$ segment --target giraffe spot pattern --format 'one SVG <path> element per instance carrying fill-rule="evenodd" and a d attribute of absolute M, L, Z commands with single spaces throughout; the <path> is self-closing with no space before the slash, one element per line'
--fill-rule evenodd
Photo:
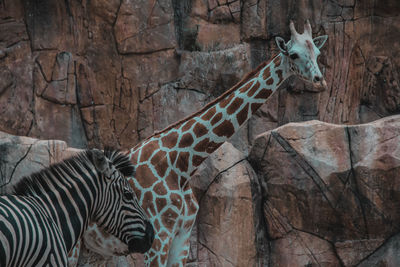
<path fill-rule="evenodd" d="M 208 146 L 209 142 L 209 138 L 205 138 L 194 146 L 194 150 L 198 152 L 205 152 Z"/>
<path fill-rule="evenodd" d="M 137 189 L 134 184 L 134 180 L 130 179 L 128 179 L 128 181 L 130 185 L 134 190 L 139 200 L 142 196 L 141 197 L 142 191 Z"/>
<path fill-rule="evenodd" d="M 166 155 L 167 153 L 161 150 L 159 150 L 152 158 L 150 162 L 154 166 L 156 170 L 158 175 L 162 177 L 165 173 L 168 167 L 168 163 L 166 157 Z"/>
<path fill-rule="evenodd" d="M 225 108 L 225 106 L 227 106 L 230 102 L 234 96 L 234 93 L 231 93 L 230 95 L 220 102 L 220 104 L 219 104 L 221 108 Z"/>
<path fill-rule="evenodd" d="M 188 147 L 193 144 L 194 140 L 191 134 L 192 133 L 187 133 L 183 135 L 180 141 L 179 146 L 180 148 L 187 147 Z"/>
<path fill-rule="evenodd" d="M 241 92 L 239 93 L 244 93 L 248 91 L 248 90 L 252 84 L 253 83 L 249 83 L 244 86 L 239 90 Z"/>
<path fill-rule="evenodd" d="M 247 95 L 250 97 L 252 97 L 257 90 L 259 89 L 260 85 L 261 84 L 257 81 L 255 84 L 250 90 Z"/>
<path fill-rule="evenodd" d="M 136 150 L 132 155 L 131 157 L 131 161 L 133 162 L 137 162 L 138 157 L 139 153 L 140 150 Z"/>
<path fill-rule="evenodd" d="M 153 193 L 151 191 L 148 191 L 144 194 L 143 198 L 143 202 L 142 206 L 144 207 L 148 207 L 150 210 L 151 214 L 156 214 L 156 212 L 155 208 L 153 204 Z"/>
<path fill-rule="evenodd" d="M 169 229 L 172 229 L 173 225 L 174 225 L 175 221 L 178 217 L 179 216 L 173 209 L 169 208 L 162 214 L 162 224 Z"/>
<path fill-rule="evenodd" d="M 281 64 L 281 57 L 280 56 L 276 57 L 273 61 L 274 65 L 275 63 L 275 68 L 280 66 Z"/>
<path fill-rule="evenodd" d="M 272 94 L 272 90 L 268 89 L 263 89 L 254 97 L 257 99 L 266 99 Z"/>
<path fill-rule="evenodd" d="M 154 239 L 154 241 L 152 247 L 153 248 L 157 251 L 159 251 L 161 248 L 161 243 L 159 239 Z"/>
<path fill-rule="evenodd" d="M 174 170 L 171 170 L 167 177 L 165 177 L 165 183 L 168 185 L 168 189 L 171 190 L 177 190 L 179 189 L 178 182 L 178 176 Z"/>
<path fill-rule="evenodd" d="M 227 114 L 230 115 L 234 113 L 242 104 L 244 102 L 242 98 L 238 97 L 236 97 L 234 101 L 228 106 L 227 110 Z"/>
<path fill-rule="evenodd" d="M 215 106 L 213 107 L 209 110 L 201 117 L 203 120 L 207 121 L 213 117 L 216 111 L 216 107 Z"/>
<path fill-rule="evenodd" d="M 211 125 L 214 125 L 221 120 L 222 116 L 223 116 L 222 113 L 218 113 L 218 115 L 217 113 L 211 121 Z"/>
<path fill-rule="evenodd" d="M 192 119 L 188 121 L 183 125 L 182 130 L 184 132 L 190 129 L 191 127 L 195 122 L 195 121 L 196 120 Z"/>
<path fill-rule="evenodd" d="M 150 168 L 146 165 L 138 165 L 136 169 L 136 176 L 139 177 L 147 177 L 142 181 L 141 186 L 144 188 L 149 188 L 158 180 L 154 175 Z"/>
<path fill-rule="evenodd" d="M 161 181 L 159 182 L 155 185 L 153 189 L 155 193 L 162 196 L 167 194 L 168 191 L 167 190 L 165 187 L 163 182 Z"/>
<path fill-rule="evenodd" d="M 160 259 L 162 266 L 166 266 L 166 262 L 168 258 L 168 246 L 165 246 L 162 251 L 162 255 L 161 255 Z"/>
<path fill-rule="evenodd" d="M 176 145 L 178 137 L 178 133 L 176 132 L 171 132 L 171 133 L 161 138 L 162 143 L 163 147 L 169 148 L 170 149 L 174 147 Z"/>
<path fill-rule="evenodd" d="M 177 207 L 178 210 L 180 210 L 183 204 L 183 200 L 182 196 L 179 195 L 175 193 L 171 193 L 173 194 L 170 194 L 170 199 L 172 203 L 173 206 Z"/>
<path fill-rule="evenodd" d="M 186 172 L 188 170 L 189 156 L 190 156 L 189 152 L 180 152 L 178 158 L 177 162 L 177 166 L 182 172 Z"/>
<path fill-rule="evenodd" d="M 155 203 L 156 201 L 156 207 L 159 214 L 162 210 L 167 204 L 167 200 L 164 198 L 157 197 Z"/>
<path fill-rule="evenodd" d="M 158 142 L 154 140 L 154 141 L 149 142 L 142 150 L 140 158 L 140 162 L 144 162 L 148 160 L 154 151 L 157 151 L 159 148 Z"/>
<path fill-rule="evenodd" d="M 246 120 L 248 116 L 248 112 L 249 104 L 248 102 L 244 107 L 236 116 L 237 120 L 239 125 L 242 125 Z"/>
<path fill-rule="evenodd" d="M 266 81 L 267 86 L 268 85 L 272 85 L 274 83 L 274 79 L 272 77 L 270 78 Z"/>
<path fill-rule="evenodd" d="M 264 80 L 268 79 L 271 75 L 270 71 L 270 67 L 268 67 L 264 70 L 263 74 L 263 78 Z"/>
<path fill-rule="evenodd" d="M 159 163 L 155 164 L 153 164 L 159 177 L 164 177 L 165 174 L 167 170 L 169 165 L 168 166 L 168 162 L 166 158 L 163 158 Z"/>
<path fill-rule="evenodd" d="M 209 141 L 206 151 L 207 153 L 211 153 L 213 152 L 220 147 L 223 143 L 216 143 L 212 141 L 210 143 Z"/>
<path fill-rule="evenodd" d="M 198 138 L 204 135 L 208 132 L 207 128 L 202 124 L 200 123 L 198 123 L 194 126 L 193 131 L 197 138 Z"/>
<path fill-rule="evenodd" d="M 158 219 L 155 219 L 153 223 L 153 226 L 154 228 L 159 230 L 161 226 Z"/>
<path fill-rule="evenodd" d="M 276 72 L 278 76 L 279 80 L 277 84 L 278 85 L 283 81 L 282 70 L 277 70 Z"/>
<path fill-rule="evenodd" d="M 189 180 L 182 176 L 178 177 L 180 178 L 180 183 L 179 181 L 180 185 L 180 189 L 184 189 L 186 187 L 190 185 L 186 182 Z"/>
<path fill-rule="evenodd" d="M 219 125 L 213 129 L 213 132 L 217 135 L 221 137 L 224 136 L 228 137 L 228 138 L 232 136 L 234 132 L 234 127 L 232 123 L 228 120 L 225 120 Z"/>
<path fill-rule="evenodd" d="M 254 114 L 262 104 L 263 103 L 252 103 L 251 106 L 251 110 L 252 114 Z"/>
<path fill-rule="evenodd" d="M 207 157 L 203 157 L 196 155 L 194 155 L 193 158 L 193 165 L 196 167 L 200 165 L 206 158 Z"/>
<path fill-rule="evenodd" d="M 177 152 L 178 153 L 175 149 L 174 151 L 169 152 L 169 156 L 170 158 L 171 164 L 174 164 L 176 160 L 177 156 Z"/>

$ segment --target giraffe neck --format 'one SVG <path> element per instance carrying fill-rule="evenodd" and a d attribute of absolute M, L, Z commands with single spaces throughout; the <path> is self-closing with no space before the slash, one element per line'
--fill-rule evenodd
<path fill-rule="evenodd" d="M 266 100 L 282 83 L 285 80 L 292 75 L 288 59 L 280 53 L 267 64 L 263 63 L 254 71 L 250 73 L 240 82 L 235 86 L 197 112 L 160 132 L 156 133 L 131 151 L 134 158 L 139 159 L 138 164 L 151 161 L 153 173 L 160 177 L 167 175 L 169 167 L 173 168 L 179 176 L 189 177 L 205 159 L 234 134 L 261 106 Z"/>

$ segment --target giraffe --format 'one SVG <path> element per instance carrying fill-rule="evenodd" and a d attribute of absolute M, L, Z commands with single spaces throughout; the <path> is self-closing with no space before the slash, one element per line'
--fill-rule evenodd
<path fill-rule="evenodd" d="M 313 39 L 311 25 L 307 19 L 303 34 L 299 34 L 296 30 L 294 24 L 290 22 L 291 39 L 286 43 L 280 36 L 275 38 L 280 53 L 269 62 L 265 62 L 248 74 L 236 85 L 195 113 L 169 126 L 165 129 L 155 133 L 128 151 L 132 163 L 136 166 L 136 179 L 128 179 L 134 189 L 143 208 L 147 211 L 156 232 L 155 239 L 151 249 L 145 254 L 146 266 L 184 266 L 189 252 L 189 237 L 199 208 L 189 183 L 191 177 L 201 163 L 235 133 L 260 107 L 272 93 L 276 91 L 285 80 L 295 74 L 304 80 L 320 86 L 326 87 L 326 83 L 317 64 L 317 58 L 320 53 L 320 49 L 327 40 L 327 35 L 320 36 Z M 101 235 L 101 231 L 97 229 L 95 234 L 90 230 L 86 231 L 91 236 Z M 90 243 L 90 236 L 84 239 Z M 96 240 L 102 240 L 97 236 Z"/>

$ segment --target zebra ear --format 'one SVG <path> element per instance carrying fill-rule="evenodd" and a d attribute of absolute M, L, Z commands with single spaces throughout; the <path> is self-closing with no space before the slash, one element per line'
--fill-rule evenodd
<path fill-rule="evenodd" d="M 107 170 L 108 166 L 108 162 L 103 152 L 97 149 L 92 149 L 92 159 L 94 164 L 96 168 L 99 172 L 104 172 Z"/>

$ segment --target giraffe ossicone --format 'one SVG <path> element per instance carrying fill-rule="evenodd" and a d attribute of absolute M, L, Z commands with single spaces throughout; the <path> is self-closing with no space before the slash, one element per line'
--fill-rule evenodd
<path fill-rule="evenodd" d="M 200 110 L 154 134 L 130 150 L 131 161 L 136 167 L 136 179 L 128 179 L 134 189 L 143 208 L 147 211 L 156 232 L 155 240 L 150 251 L 145 254 L 145 261 L 148 266 L 183 266 L 189 254 L 189 239 L 191 230 L 194 224 L 198 209 L 198 205 L 189 183 L 191 176 L 200 164 L 236 132 L 260 107 L 273 92 L 290 76 L 296 75 L 313 84 L 327 86 L 316 61 L 321 49 L 328 37 L 322 36 L 312 39 L 311 26 L 307 20 L 303 34 L 298 34 L 292 21 L 290 24 L 291 38 L 287 43 L 280 37 L 276 37 L 276 42 L 281 52 L 269 62 L 262 63 L 259 67 L 245 76 L 240 82 Z M 105 238 L 98 235 L 90 236 L 89 230 L 86 238 Z M 103 250 L 108 250 L 104 245 Z"/>

